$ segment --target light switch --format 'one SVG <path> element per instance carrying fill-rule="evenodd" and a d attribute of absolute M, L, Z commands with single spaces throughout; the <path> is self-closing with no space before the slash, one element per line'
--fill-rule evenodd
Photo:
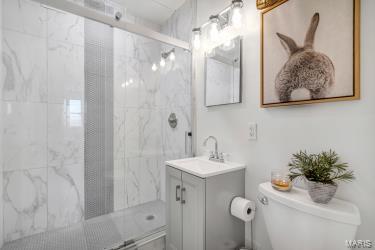
<path fill-rule="evenodd" d="M 257 140 L 257 124 L 252 122 L 250 124 L 249 122 L 249 126 L 248 129 L 249 127 L 248 134 L 248 140 Z"/>

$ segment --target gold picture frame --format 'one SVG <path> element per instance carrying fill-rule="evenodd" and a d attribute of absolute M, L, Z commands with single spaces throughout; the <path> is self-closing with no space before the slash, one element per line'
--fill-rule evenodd
<path fill-rule="evenodd" d="M 289 1 L 294 1 L 292 0 L 283 0 L 268 8 L 264 9 L 261 13 L 261 58 L 260 81 L 260 87 L 261 93 L 260 104 L 262 108 L 285 106 L 293 105 L 310 104 L 331 102 L 342 101 L 347 101 L 356 100 L 360 99 L 360 0 L 353 0 L 353 67 L 353 90 L 352 95 L 345 96 L 329 97 L 318 99 L 296 100 L 292 100 L 284 102 L 283 101 L 271 103 L 265 103 L 265 77 L 264 72 L 265 74 L 264 43 L 265 39 L 264 34 L 264 29 L 265 25 L 264 20 L 265 15 L 275 9 Z"/>
<path fill-rule="evenodd" d="M 256 3 L 257 9 L 260 10 L 266 9 L 266 8 L 270 7 L 275 4 L 279 1 L 282 1 L 280 0 L 257 0 Z"/>

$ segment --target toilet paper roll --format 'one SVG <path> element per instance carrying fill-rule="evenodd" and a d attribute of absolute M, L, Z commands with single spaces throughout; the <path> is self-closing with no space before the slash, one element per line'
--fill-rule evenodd
<path fill-rule="evenodd" d="M 232 200 L 231 205 L 231 214 L 236 217 L 246 222 L 247 222 L 251 221 L 254 218 L 255 214 L 255 203 L 249 200 L 240 197 L 236 197 Z"/>

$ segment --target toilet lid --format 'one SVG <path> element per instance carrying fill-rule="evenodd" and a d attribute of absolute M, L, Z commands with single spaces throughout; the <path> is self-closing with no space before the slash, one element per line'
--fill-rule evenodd
<path fill-rule="evenodd" d="M 327 204 L 321 204 L 313 202 L 309 196 L 306 190 L 294 187 L 292 189 L 290 192 L 283 192 L 275 190 L 272 186 L 270 182 L 266 182 L 259 185 L 259 191 L 269 199 L 276 201 L 290 207 L 313 215 L 340 222 L 355 225 L 360 225 L 361 223 L 359 210 L 358 210 L 357 206 L 349 202 L 334 198 Z"/>

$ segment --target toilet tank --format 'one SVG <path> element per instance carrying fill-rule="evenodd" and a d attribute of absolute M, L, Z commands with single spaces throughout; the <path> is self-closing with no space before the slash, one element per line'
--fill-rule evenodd
<path fill-rule="evenodd" d="M 322 204 L 314 203 L 310 198 L 306 190 L 294 188 L 289 192 L 281 192 L 273 189 L 270 182 L 259 184 L 260 197 L 266 197 L 268 202 L 260 203 L 262 211 L 273 250 L 340 250 L 348 249 L 346 241 L 355 239 L 357 228 L 360 224 L 360 216 L 358 208 L 354 204 L 338 199 L 332 199 L 329 204 Z"/>

